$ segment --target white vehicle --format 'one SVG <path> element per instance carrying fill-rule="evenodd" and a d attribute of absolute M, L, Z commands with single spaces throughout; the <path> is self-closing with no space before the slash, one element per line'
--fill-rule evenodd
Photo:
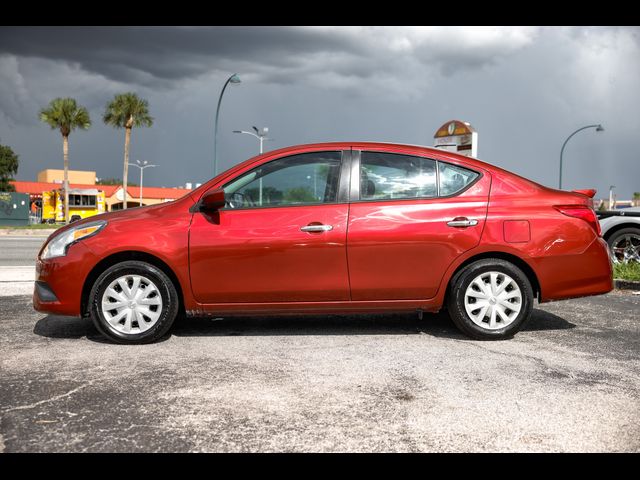
<path fill-rule="evenodd" d="M 602 231 L 602 237 L 607 241 L 611 254 L 612 262 L 617 263 L 640 262 L 640 207 L 632 207 L 619 210 L 601 212 L 597 212 L 600 219 L 600 223 Z"/>

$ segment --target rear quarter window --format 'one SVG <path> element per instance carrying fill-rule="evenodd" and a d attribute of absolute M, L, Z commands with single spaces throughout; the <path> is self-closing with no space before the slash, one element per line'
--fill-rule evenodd
<path fill-rule="evenodd" d="M 479 173 L 462 167 L 443 162 L 439 162 L 439 196 L 447 196 L 454 195 L 465 189 L 469 185 L 479 177 Z"/>

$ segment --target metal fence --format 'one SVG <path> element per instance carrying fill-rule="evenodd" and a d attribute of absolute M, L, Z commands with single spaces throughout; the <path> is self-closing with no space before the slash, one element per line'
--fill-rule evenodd
<path fill-rule="evenodd" d="M 42 208 L 38 207 L 37 208 L 30 211 L 29 218 L 29 224 L 38 224 L 42 223 Z"/>

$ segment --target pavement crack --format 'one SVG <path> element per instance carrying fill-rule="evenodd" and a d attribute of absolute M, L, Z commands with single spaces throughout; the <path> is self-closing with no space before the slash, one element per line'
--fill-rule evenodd
<path fill-rule="evenodd" d="M 53 396 L 53 397 L 35 402 L 31 404 L 14 407 L 3 410 L 1 413 L 4 414 L 11 412 L 30 409 L 41 405 L 47 403 L 53 402 L 72 395 L 82 389 L 92 384 L 94 382 L 90 381 L 76 387 L 69 391 L 65 393 Z"/>

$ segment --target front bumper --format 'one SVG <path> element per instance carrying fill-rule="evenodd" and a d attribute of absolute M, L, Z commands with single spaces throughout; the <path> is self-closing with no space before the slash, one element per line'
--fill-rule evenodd
<path fill-rule="evenodd" d="M 81 300 L 84 283 L 93 266 L 97 263 L 97 257 L 80 242 L 69 247 L 67 255 L 47 260 L 36 259 L 36 283 L 34 287 L 33 300 L 34 309 L 39 312 L 75 316 L 81 316 Z"/>

